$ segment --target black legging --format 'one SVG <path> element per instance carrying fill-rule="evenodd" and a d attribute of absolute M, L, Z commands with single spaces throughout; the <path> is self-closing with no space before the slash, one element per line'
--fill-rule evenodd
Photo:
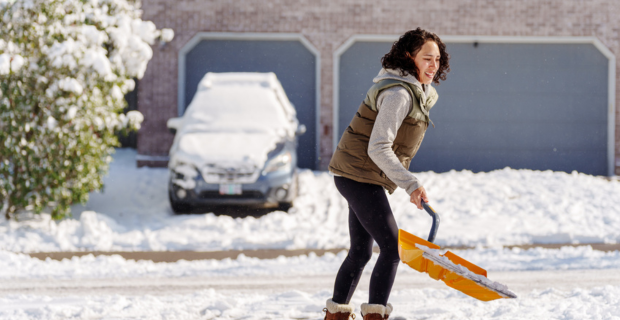
<path fill-rule="evenodd" d="M 349 229 L 351 246 L 347 256 L 337 274 L 332 301 L 341 304 L 348 304 L 356 288 L 365 266 L 372 256 L 373 238 L 378 244 L 381 251 L 371 276 L 369 290 L 369 303 L 386 305 L 389 297 L 399 263 L 398 244 L 398 229 L 383 187 L 377 185 L 357 182 L 347 178 L 335 176 L 335 184 L 337 188 L 347 201 L 349 205 Z"/>

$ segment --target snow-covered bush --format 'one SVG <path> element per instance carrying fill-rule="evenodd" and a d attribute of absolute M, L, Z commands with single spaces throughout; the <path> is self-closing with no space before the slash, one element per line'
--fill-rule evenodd
<path fill-rule="evenodd" d="M 140 20 L 139 3 L 131 0 L 0 0 L 0 209 L 7 219 L 23 209 L 37 213 L 50 209 L 53 218 L 61 218 L 68 214 L 71 203 L 87 201 L 89 192 L 102 189 L 102 176 L 107 171 L 113 147 L 118 145 L 116 134 L 139 129 L 143 118 L 141 113 L 133 110 L 125 115 L 122 111 L 126 104 L 123 95 L 135 88 L 133 78 L 141 78 L 152 55 L 151 45 L 158 41 L 170 41 L 174 34 L 170 29 L 158 30 L 152 22 Z"/>

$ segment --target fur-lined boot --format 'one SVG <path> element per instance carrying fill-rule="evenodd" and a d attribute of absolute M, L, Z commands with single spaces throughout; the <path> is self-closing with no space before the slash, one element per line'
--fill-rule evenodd
<path fill-rule="evenodd" d="M 335 302 L 331 299 L 328 299 L 326 303 L 326 308 L 322 310 L 326 313 L 324 320 L 348 320 L 351 316 L 351 319 L 355 319 L 354 308 L 351 304 L 339 304 Z"/>
<path fill-rule="evenodd" d="M 393 309 L 391 304 L 389 303 L 385 306 L 378 304 L 371 304 L 363 303 L 361 306 L 361 313 L 363 317 L 363 320 L 387 320 L 389 316 Z"/>

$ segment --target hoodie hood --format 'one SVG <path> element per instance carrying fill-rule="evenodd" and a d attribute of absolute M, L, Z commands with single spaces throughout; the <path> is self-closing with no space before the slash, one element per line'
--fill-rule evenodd
<path fill-rule="evenodd" d="M 383 80 L 390 79 L 398 80 L 412 84 L 420 88 L 424 94 L 424 99 L 426 99 L 426 94 L 428 90 L 428 85 L 424 85 L 417 80 L 413 75 L 408 74 L 405 76 L 401 76 L 399 71 L 394 69 L 388 69 L 382 68 L 379 72 L 377 76 L 373 79 L 373 83 L 377 83 Z"/>

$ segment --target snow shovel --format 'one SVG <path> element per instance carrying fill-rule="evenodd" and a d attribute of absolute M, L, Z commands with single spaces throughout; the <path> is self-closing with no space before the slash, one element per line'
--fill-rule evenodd
<path fill-rule="evenodd" d="M 436 235 L 440 220 L 438 215 L 433 208 L 423 201 L 422 203 L 425 210 L 433 219 L 431 230 L 427 241 L 420 238 L 399 228 L 399 255 L 403 262 L 419 272 L 428 273 L 430 277 L 436 280 L 441 280 L 448 286 L 479 300 L 488 301 L 504 298 L 517 298 L 517 296 L 504 285 L 487 279 L 487 271 L 449 251 L 444 254 L 440 254 L 440 246 L 433 243 Z"/>

